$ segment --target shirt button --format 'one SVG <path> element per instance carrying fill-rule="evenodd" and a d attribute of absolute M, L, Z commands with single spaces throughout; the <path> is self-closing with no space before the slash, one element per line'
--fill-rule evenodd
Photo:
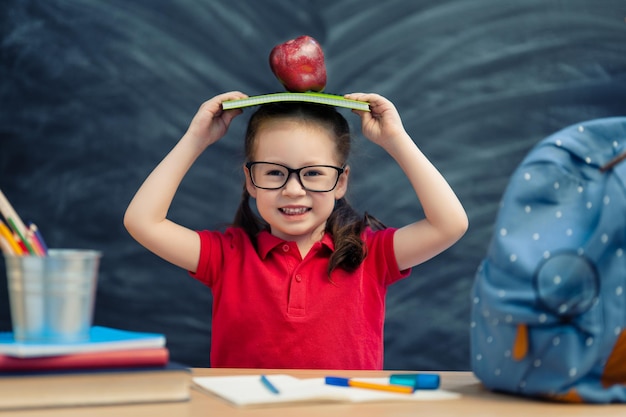
<path fill-rule="evenodd" d="M 295 279 L 297 282 L 301 282 L 302 280 L 302 276 L 301 274 L 297 274 L 295 277 Z"/>
<path fill-rule="evenodd" d="M 288 244 L 284 244 L 282 248 L 284 252 L 288 252 L 289 250 L 290 249 Z"/>

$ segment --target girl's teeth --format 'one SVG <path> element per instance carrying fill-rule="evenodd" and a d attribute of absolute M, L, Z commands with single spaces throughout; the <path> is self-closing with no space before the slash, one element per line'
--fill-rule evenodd
<path fill-rule="evenodd" d="M 284 209 L 280 209 L 286 214 L 294 215 L 297 214 L 302 214 L 306 212 L 307 210 L 307 208 L 282 208 Z"/>

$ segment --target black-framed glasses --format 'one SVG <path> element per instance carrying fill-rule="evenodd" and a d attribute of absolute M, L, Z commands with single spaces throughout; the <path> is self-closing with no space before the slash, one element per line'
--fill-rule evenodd
<path fill-rule="evenodd" d="M 249 169 L 251 180 L 254 186 L 261 189 L 272 190 L 280 189 L 286 185 L 292 173 L 295 173 L 297 178 L 303 189 L 314 192 L 327 192 L 331 191 L 336 187 L 340 175 L 344 172 L 344 168 L 328 165 L 317 165 L 305 166 L 297 169 L 293 169 L 281 164 L 265 162 L 248 162 L 244 165 Z"/>

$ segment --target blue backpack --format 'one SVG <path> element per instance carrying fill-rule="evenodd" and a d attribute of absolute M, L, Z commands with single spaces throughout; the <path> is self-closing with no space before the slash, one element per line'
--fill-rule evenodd
<path fill-rule="evenodd" d="M 512 175 L 502 200 L 488 252 L 477 271 L 472 291 L 471 364 L 474 373 L 488 389 L 521 395 L 567 402 L 592 403 L 626 402 L 626 160 L 626 117 L 615 117 L 589 121 L 566 128 L 544 139 L 533 148 Z"/>

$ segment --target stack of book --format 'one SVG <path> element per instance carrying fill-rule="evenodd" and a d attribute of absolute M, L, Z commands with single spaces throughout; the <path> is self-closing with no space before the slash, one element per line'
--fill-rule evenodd
<path fill-rule="evenodd" d="M 79 343 L 57 344 L 50 343 L 40 344 L 15 341 L 11 332 L 0 332 L 0 409 L 10 409 L 154 402 L 185 401 L 190 399 L 191 369 L 170 360 L 164 334 L 137 332 L 98 326 L 92 326 L 89 341 Z"/>

